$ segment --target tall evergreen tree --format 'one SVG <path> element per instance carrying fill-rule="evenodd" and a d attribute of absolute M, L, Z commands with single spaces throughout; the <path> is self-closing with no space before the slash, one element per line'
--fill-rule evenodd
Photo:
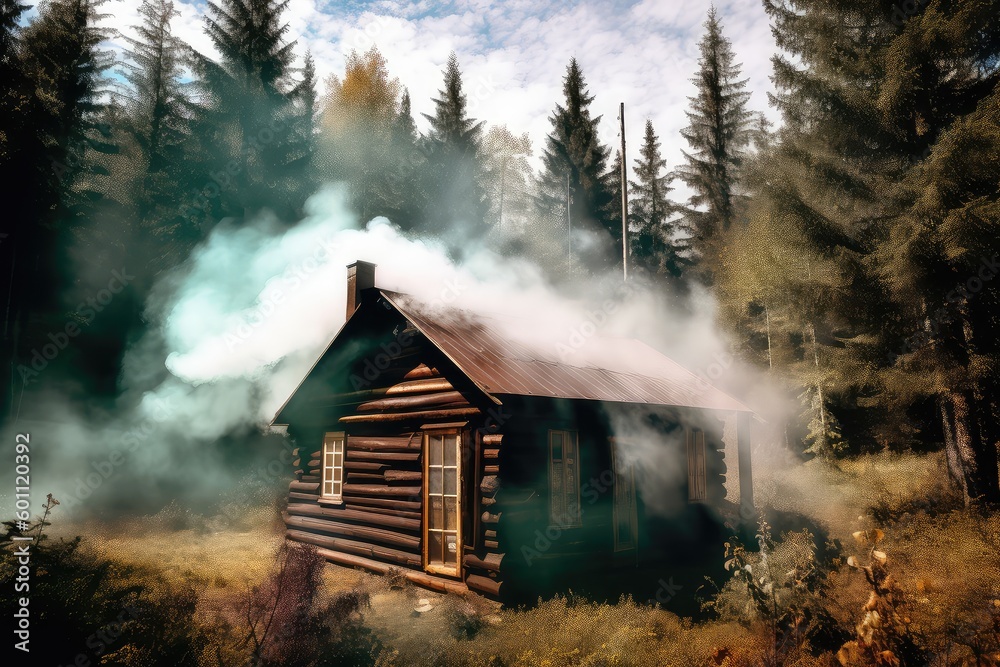
<path fill-rule="evenodd" d="M 221 0 L 218 4 L 209 1 L 206 19 L 206 32 L 220 55 L 219 61 L 198 53 L 196 61 L 202 95 L 198 133 L 202 139 L 209 168 L 206 173 L 206 182 L 215 182 L 217 186 L 207 203 L 214 217 L 229 216 L 244 217 L 265 208 L 291 218 L 298 211 L 296 180 L 300 175 L 299 165 L 308 158 L 294 131 L 295 112 L 290 93 L 295 86 L 290 77 L 294 43 L 284 40 L 289 26 L 281 20 L 289 0 Z"/>
<path fill-rule="evenodd" d="M 348 57 L 343 78 L 334 76 L 329 79 L 327 98 L 323 112 L 320 136 L 321 147 L 320 164 L 324 177 L 348 183 L 353 204 L 363 220 L 393 213 L 393 198 L 390 181 L 395 164 L 391 157 L 393 132 L 401 86 L 398 79 L 390 78 L 385 57 L 373 47 L 362 55 L 353 50 Z"/>
<path fill-rule="evenodd" d="M 696 253 L 706 257 L 706 265 L 711 263 L 713 237 L 730 227 L 737 218 L 739 173 L 745 151 L 751 138 L 754 116 L 746 107 L 751 93 L 745 91 L 746 79 L 740 79 L 740 65 L 736 63 L 731 43 L 724 35 L 716 10 L 712 6 L 705 23 L 705 33 L 699 45 L 700 53 L 698 72 L 692 81 L 697 87 L 697 94 L 689 99 L 692 108 L 686 112 L 689 124 L 681 133 L 689 145 L 689 151 L 684 152 L 685 161 L 678 170 L 679 175 L 693 190 L 684 222 L 691 232 Z M 712 272 L 705 270 L 706 277 Z"/>
<path fill-rule="evenodd" d="M 680 277 L 686 262 L 683 242 L 678 237 L 678 231 L 670 219 L 676 211 L 667 196 L 671 189 L 672 174 L 664 173 L 667 163 L 662 156 L 659 141 L 651 121 L 647 120 L 639 158 L 635 162 L 636 180 L 629 183 L 631 196 L 630 207 L 630 241 L 632 262 L 652 274 L 675 279 Z"/>
<path fill-rule="evenodd" d="M 124 109 L 123 128 L 128 137 L 127 159 L 119 161 L 119 169 L 125 172 L 119 180 L 133 179 L 131 198 L 138 254 L 147 259 L 146 267 L 154 271 L 177 265 L 198 238 L 199 232 L 193 221 L 183 216 L 177 204 L 177 195 L 194 187 L 186 159 L 190 136 L 191 102 L 182 82 L 185 47 L 172 33 L 171 20 L 179 15 L 171 0 L 145 0 L 138 10 L 144 21 L 135 28 L 137 38 L 125 37 L 129 46 L 122 66 L 126 86 L 119 96 Z"/>
<path fill-rule="evenodd" d="M 543 170 L 540 179 L 540 206 L 543 213 L 549 215 L 554 227 L 566 224 L 567 189 L 569 193 L 569 216 L 574 238 L 584 237 L 587 241 L 574 241 L 571 249 L 574 259 L 589 270 L 607 270 L 620 264 L 621 231 L 620 218 L 617 227 L 607 215 L 614 196 L 607 174 L 607 165 L 610 149 L 599 142 L 598 125 L 602 116 L 591 117 L 590 106 L 594 99 L 588 92 L 581 68 L 574 57 L 568 65 L 563 87 L 566 105 L 558 105 L 550 118 L 552 130 L 547 137 L 542 156 Z"/>
<path fill-rule="evenodd" d="M 921 407 L 924 414 L 937 412 L 950 473 L 966 500 L 1000 501 L 997 443 L 1000 439 L 997 368 L 1000 363 L 1000 349 L 994 332 L 1000 322 L 999 245 L 1000 195 L 995 166 L 1000 159 L 1000 19 L 991 3 L 933 3 L 918 6 L 904 22 L 892 15 L 893 38 L 884 51 L 884 73 L 878 85 L 877 113 L 890 138 L 884 151 L 897 158 L 880 191 L 889 202 L 885 215 L 870 225 L 872 243 L 877 246 L 870 265 L 890 294 L 893 314 L 879 330 L 888 349 L 879 399 L 888 414 Z"/>
<path fill-rule="evenodd" d="M 463 246 L 465 241 L 481 238 L 487 230 L 487 202 L 480 182 L 481 160 L 480 152 L 484 122 L 469 118 L 467 96 L 463 90 L 462 76 L 456 54 L 452 52 L 445 67 L 443 87 L 433 101 L 435 106 L 434 114 L 423 114 L 431 125 L 423 146 L 428 161 L 424 170 L 426 192 L 428 199 L 422 218 L 421 229 L 427 233 L 443 235 L 457 247 Z"/>
<path fill-rule="evenodd" d="M 509 236 L 511 232 L 522 227 L 532 207 L 531 195 L 532 173 L 528 159 L 532 153 L 531 141 L 527 133 L 517 136 L 513 135 L 505 125 L 490 127 L 483 141 L 483 184 L 489 203 L 489 225 L 496 234 Z"/>
<path fill-rule="evenodd" d="M 425 204 L 425 198 L 420 185 L 420 174 L 426 158 L 417 146 L 420 139 L 412 113 L 410 94 L 405 88 L 400 99 L 399 109 L 392 123 L 391 137 L 390 168 L 388 175 L 389 195 L 389 203 L 386 215 L 396 224 L 406 230 L 413 229 Z"/>
<path fill-rule="evenodd" d="M 867 248 L 858 236 L 868 222 L 882 214 L 872 175 L 884 168 L 885 152 L 872 149 L 887 142 L 873 113 L 873 91 L 877 90 L 878 50 L 886 42 L 883 10 L 873 5 L 783 0 L 764 3 L 773 20 L 776 40 L 785 53 L 773 58 L 776 93 L 771 99 L 785 121 L 775 143 L 745 171 L 746 184 L 755 194 L 746 216 L 749 227 L 739 229 L 716 248 L 715 267 L 726 309 L 751 340 L 766 342 L 767 365 L 785 380 L 789 395 L 801 400 L 800 431 L 790 429 L 789 444 L 801 434 L 806 451 L 830 456 L 848 447 L 872 446 L 872 432 L 864 425 L 877 417 L 865 408 L 866 398 L 873 390 L 872 358 L 874 354 L 873 328 L 881 315 L 878 299 L 860 299 L 857 294 L 876 295 L 880 292 L 863 269 Z M 851 425 L 841 418 L 851 414 Z"/>

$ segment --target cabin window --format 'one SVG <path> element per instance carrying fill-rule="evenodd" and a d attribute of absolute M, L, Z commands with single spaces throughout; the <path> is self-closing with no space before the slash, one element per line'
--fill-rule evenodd
<path fill-rule="evenodd" d="M 557 430 L 549 430 L 550 521 L 552 525 L 563 527 L 581 526 L 579 471 L 579 450 L 577 433 L 573 431 Z"/>
<path fill-rule="evenodd" d="M 706 499 L 706 448 L 704 431 L 697 429 L 687 429 L 688 489 L 689 501 L 702 501 Z"/>
<path fill-rule="evenodd" d="M 323 458 L 322 471 L 322 499 L 337 502 L 342 500 L 344 472 L 344 460 L 345 438 L 344 432 L 331 432 L 325 434 L 322 453 Z"/>

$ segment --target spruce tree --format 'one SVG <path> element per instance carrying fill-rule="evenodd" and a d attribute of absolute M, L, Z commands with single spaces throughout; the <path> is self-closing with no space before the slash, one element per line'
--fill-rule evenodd
<path fill-rule="evenodd" d="M 177 204 L 178 193 L 187 192 L 193 185 L 186 158 L 191 132 L 189 124 L 191 102 L 182 82 L 185 46 L 172 33 L 170 21 L 179 14 L 170 0 L 145 0 L 138 10 L 144 22 L 135 28 L 137 38 L 125 37 L 128 46 L 122 66 L 126 86 L 119 96 L 124 112 L 122 127 L 130 146 L 126 159 L 117 162 L 124 173 L 119 180 L 132 179 L 132 209 L 139 246 L 135 250 L 147 259 L 146 266 L 153 271 L 171 267 L 183 259 L 199 235 L 197 222 L 185 217 Z"/>
<path fill-rule="evenodd" d="M 756 348 L 774 372 L 784 379 L 790 398 L 800 400 L 800 417 L 790 430 L 789 446 L 801 437 L 807 452 L 830 456 L 845 450 L 877 446 L 865 424 L 876 420 L 863 399 L 873 392 L 874 331 L 881 307 L 872 277 L 864 269 L 868 249 L 860 236 L 867 223 L 881 214 L 873 176 L 883 167 L 884 151 L 872 150 L 887 141 L 872 111 L 878 65 L 876 53 L 884 27 L 877 8 L 794 0 L 764 3 L 773 20 L 776 40 L 785 53 L 773 58 L 776 93 L 771 100 L 783 115 L 783 127 L 764 155 L 756 156 L 750 165 L 742 164 L 743 186 L 755 194 L 744 215 L 748 226 L 738 225 L 711 245 L 713 271 L 726 312 L 744 336 L 744 344 Z M 853 425 L 842 420 L 848 413 L 854 417 Z"/>
<path fill-rule="evenodd" d="M 729 229 L 737 218 L 739 205 L 739 174 L 745 152 L 751 138 L 754 116 L 746 107 L 751 93 L 745 91 L 746 79 L 740 79 L 740 65 L 736 63 L 731 43 L 724 35 L 716 10 L 712 6 L 705 23 L 705 33 L 700 43 L 699 69 L 692 81 L 697 87 L 697 94 L 689 99 L 691 107 L 686 113 L 689 124 L 681 133 L 690 148 L 683 153 L 685 161 L 678 170 L 679 175 L 693 191 L 684 218 L 693 240 L 695 252 L 710 264 L 713 252 L 711 248 L 714 236 Z M 710 266 L 704 266 L 704 274 L 711 276 Z"/>
<path fill-rule="evenodd" d="M 651 121 L 647 120 L 639 158 L 635 162 L 636 180 L 628 183 L 631 195 L 629 208 L 630 220 L 630 249 L 633 264 L 654 275 L 676 279 L 680 277 L 685 265 L 683 242 L 678 238 L 678 231 L 670 219 L 675 212 L 675 207 L 667 197 L 672 188 L 670 184 L 673 175 L 664 172 L 667 162 L 661 155 L 660 144 Z"/>
<path fill-rule="evenodd" d="M 599 142 L 598 125 L 602 116 L 591 117 L 590 106 L 595 99 L 588 92 L 581 68 L 574 57 L 568 65 L 563 87 L 566 104 L 557 106 L 550 118 L 552 130 L 546 139 L 546 145 L 542 155 L 543 171 L 540 178 L 540 193 L 539 202 L 542 213 L 548 216 L 553 227 L 567 229 L 567 188 L 569 192 L 569 216 L 573 231 L 572 253 L 574 262 L 591 271 L 608 270 L 620 265 L 621 230 L 620 217 L 617 227 L 608 214 L 614 195 L 606 173 L 610 149 Z"/>
<path fill-rule="evenodd" d="M 1000 157 L 1000 18 L 991 3 L 934 3 L 918 6 L 910 17 L 891 16 L 894 33 L 884 52 L 885 71 L 878 85 L 877 112 L 891 138 L 890 153 L 897 158 L 880 191 L 890 203 L 883 216 L 870 225 L 871 242 L 877 246 L 870 265 L 891 296 L 891 314 L 880 329 L 886 347 L 879 400 L 887 413 L 896 413 L 919 406 L 925 428 L 938 418 L 949 471 L 966 500 L 1000 501 L 997 442 L 1000 438 L 997 369 L 1000 353 L 995 334 L 1000 306 L 998 221 L 1000 217 L 1000 196 L 995 167 Z"/>
<path fill-rule="evenodd" d="M 221 0 L 217 3 L 209 2 L 206 18 L 206 32 L 221 56 L 218 61 L 201 54 L 195 56 L 202 98 L 197 131 L 209 166 L 204 176 L 206 184 L 214 183 L 205 203 L 212 217 L 233 216 L 242 218 L 267 208 L 286 218 L 295 216 L 299 206 L 295 178 L 300 174 L 289 166 L 301 157 L 302 145 L 294 139 L 295 112 L 290 93 L 295 86 L 290 77 L 294 43 L 284 40 L 289 26 L 281 20 L 289 0 Z"/>
<path fill-rule="evenodd" d="M 410 230 L 414 228 L 425 205 L 425 197 L 421 188 L 420 175 L 426 158 L 418 148 L 419 136 L 412 113 L 410 94 L 405 88 L 400 99 L 399 109 L 392 123 L 388 182 L 389 198 L 386 216 L 404 230 Z"/>
<path fill-rule="evenodd" d="M 430 234 L 440 235 L 456 248 L 461 248 L 468 241 L 481 238 L 487 231 L 487 202 L 480 182 L 481 160 L 480 152 L 484 122 L 468 117 L 467 96 L 463 90 L 462 76 L 456 54 L 452 52 L 445 67 L 443 87 L 434 100 L 434 114 L 423 114 L 430 124 L 430 129 L 423 143 L 423 150 L 428 159 L 423 172 L 427 198 L 426 207 L 422 215 L 421 230 Z"/>
<path fill-rule="evenodd" d="M 505 125 L 490 127 L 483 141 L 483 184 L 489 203 L 489 225 L 495 234 L 507 236 L 522 227 L 532 206 L 531 195 L 532 173 L 528 159 L 532 153 L 531 141 L 527 133 L 517 136 L 513 135 Z"/>

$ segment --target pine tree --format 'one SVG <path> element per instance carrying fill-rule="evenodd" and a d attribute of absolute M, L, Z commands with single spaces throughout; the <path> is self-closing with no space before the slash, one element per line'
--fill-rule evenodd
<path fill-rule="evenodd" d="M 689 124 L 681 133 L 690 148 L 684 152 L 685 162 L 678 170 L 679 175 L 693 190 L 685 216 L 685 223 L 693 238 L 695 252 L 706 259 L 703 273 L 710 277 L 713 239 L 718 233 L 728 230 L 737 218 L 739 205 L 739 174 L 745 151 L 750 141 L 754 116 L 746 107 L 751 93 L 744 90 L 747 81 L 740 79 L 740 65 L 736 63 L 731 43 L 723 34 L 721 25 L 714 7 L 709 10 L 705 25 L 705 34 L 700 43 L 699 69 L 693 81 L 697 88 L 697 94 L 689 99 L 692 108 L 686 112 Z"/>
<path fill-rule="evenodd" d="M 433 100 L 435 107 L 433 115 L 423 114 L 430 124 L 430 131 L 424 139 L 423 150 L 428 160 L 424 170 L 427 204 L 422 216 L 421 231 L 441 236 L 457 249 L 463 247 L 467 241 L 480 239 L 487 231 L 487 203 L 480 181 L 481 162 L 480 149 L 484 123 L 468 116 L 467 97 L 463 90 L 462 77 L 456 54 L 452 52 L 445 67 L 443 88 Z"/>
<path fill-rule="evenodd" d="M 1000 158 L 1000 17 L 989 3 L 933 3 L 921 6 L 904 21 L 892 16 L 896 31 L 884 52 L 884 74 L 878 85 L 877 111 L 891 138 L 888 148 L 897 160 L 879 193 L 890 202 L 884 215 L 870 226 L 872 242 L 878 245 L 871 266 L 891 295 L 891 314 L 880 331 L 887 347 L 880 402 L 887 413 L 897 413 L 917 405 L 938 417 L 949 471 L 966 500 L 1000 501 L 997 442 L 1000 438 L 997 369 L 1000 364 L 1000 348 L 995 337 L 1000 303 L 1000 288 L 995 279 L 998 272 L 1000 199 L 995 166 Z M 919 69 L 906 65 L 920 61 Z"/>
<path fill-rule="evenodd" d="M 683 242 L 678 239 L 678 231 L 670 219 L 675 212 L 675 207 L 666 196 L 672 189 L 670 183 L 673 175 L 664 172 L 667 162 L 661 155 L 660 144 L 651 121 L 647 119 L 640 157 L 635 162 L 636 180 L 629 183 L 631 196 L 630 209 L 631 258 L 634 264 L 655 275 L 676 279 L 680 277 L 686 262 Z"/>
<path fill-rule="evenodd" d="M 488 223 L 495 234 L 508 236 L 513 232 L 523 227 L 526 218 L 532 207 L 531 193 L 532 173 L 528 159 L 532 153 L 531 141 L 527 133 L 517 136 L 513 135 L 505 125 L 490 127 L 483 141 L 483 184 L 489 203 Z"/>
<path fill-rule="evenodd" d="M 550 119 L 552 130 L 547 137 L 542 157 L 543 169 L 540 179 L 540 209 L 548 215 L 554 227 L 566 227 L 567 188 L 570 194 L 569 216 L 574 238 L 586 237 L 586 243 L 574 241 L 571 250 L 574 261 L 591 271 L 608 270 L 620 265 L 621 229 L 620 218 L 617 227 L 607 215 L 614 196 L 608 180 L 607 161 L 611 151 L 598 141 L 598 127 L 601 117 L 591 117 L 589 108 L 594 99 L 588 92 L 581 69 L 575 58 L 569 63 L 564 81 L 565 106 L 558 104 Z"/>
<path fill-rule="evenodd" d="M 200 235 L 196 222 L 185 217 L 177 204 L 177 193 L 189 191 L 191 175 L 185 163 L 191 132 L 189 125 L 191 102 L 182 83 L 185 47 L 171 32 L 171 20 L 179 14 L 170 0 L 145 0 L 138 10 L 144 22 L 135 28 L 137 38 L 125 37 L 129 47 L 122 66 L 126 87 L 118 96 L 124 108 L 122 127 L 130 149 L 124 160 L 118 161 L 119 181 L 133 180 L 131 198 L 138 245 L 134 250 L 147 259 L 146 267 L 152 271 L 171 267 L 180 262 Z"/>
<path fill-rule="evenodd" d="M 774 22 L 774 35 L 786 54 L 773 58 L 776 93 L 771 102 L 783 113 L 783 127 L 774 142 L 755 140 L 768 150 L 741 167 L 744 187 L 755 193 L 743 216 L 748 226 L 739 225 L 718 237 L 711 247 L 713 273 L 718 284 L 724 311 L 744 337 L 744 344 L 765 356 L 769 368 L 784 380 L 791 400 L 798 398 L 801 408 L 799 423 L 789 430 L 789 446 L 801 435 L 806 451 L 822 455 L 876 446 L 865 424 L 874 420 L 863 399 L 874 391 L 872 365 L 876 350 L 874 331 L 880 316 L 879 290 L 864 269 L 868 249 L 858 235 L 867 223 L 881 214 L 873 176 L 883 168 L 884 152 L 872 150 L 887 140 L 872 112 L 878 64 L 876 52 L 885 25 L 878 8 L 794 0 L 764 3 Z M 847 413 L 854 417 L 853 425 L 841 419 Z"/>
<path fill-rule="evenodd" d="M 426 159 L 424 154 L 418 148 L 419 136 L 412 113 L 410 96 L 408 90 L 404 89 L 400 100 L 399 109 L 392 123 L 388 182 L 389 198 L 386 216 L 404 230 L 412 230 L 418 222 L 419 215 L 426 205 L 426 200 L 420 185 L 420 174 Z"/>
<path fill-rule="evenodd" d="M 295 141 L 295 113 L 290 94 L 295 85 L 290 79 L 294 42 L 284 41 L 289 26 L 280 19 L 289 0 L 221 0 L 218 4 L 209 2 L 206 20 L 206 31 L 220 55 L 219 61 L 197 53 L 196 62 L 202 94 L 198 131 L 209 165 L 204 182 L 216 184 L 207 204 L 213 217 L 232 216 L 243 218 L 265 208 L 285 217 L 294 217 L 300 205 L 295 179 L 300 175 L 293 163 L 303 158 L 302 144 Z"/>
<path fill-rule="evenodd" d="M 307 49 L 301 70 L 301 80 L 290 90 L 289 97 L 293 104 L 289 143 L 292 149 L 289 154 L 291 161 L 288 167 L 289 175 L 293 182 L 291 196 L 294 202 L 302 202 L 315 191 L 317 184 L 315 172 L 315 162 L 317 150 L 317 127 L 316 120 L 318 111 L 316 69 L 311 51 Z"/>

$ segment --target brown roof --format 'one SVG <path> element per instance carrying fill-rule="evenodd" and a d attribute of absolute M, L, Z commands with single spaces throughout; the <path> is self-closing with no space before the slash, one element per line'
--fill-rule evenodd
<path fill-rule="evenodd" d="M 445 306 L 433 308 L 406 294 L 380 290 L 382 296 L 394 306 L 431 342 L 450 358 L 467 377 L 488 394 L 526 395 L 749 412 L 749 408 L 677 363 L 638 340 L 591 335 L 580 344 L 536 337 L 533 332 L 537 323 L 505 316 L 501 318 Z"/>

